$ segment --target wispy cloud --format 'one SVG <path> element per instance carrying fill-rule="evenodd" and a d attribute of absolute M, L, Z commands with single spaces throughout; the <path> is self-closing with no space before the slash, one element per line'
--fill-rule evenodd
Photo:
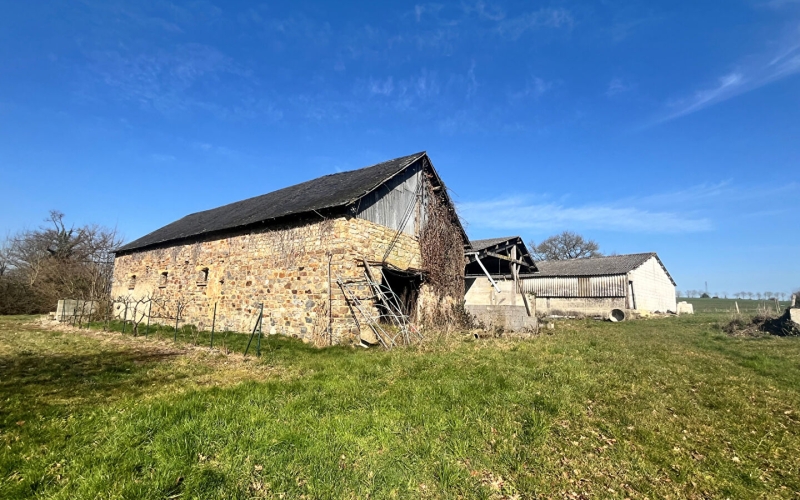
<path fill-rule="evenodd" d="M 359 96 L 365 94 L 369 97 L 383 100 L 397 109 L 411 109 L 424 102 L 439 95 L 441 88 L 440 80 L 437 74 L 426 69 L 422 69 L 418 74 L 399 79 L 389 76 L 385 78 L 370 78 L 369 80 L 356 82 L 354 93 Z"/>
<path fill-rule="evenodd" d="M 667 121 L 690 114 L 769 84 L 800 72 L 800 28 L 797 28 L 776 53 L 766 56 L 757 57 L 741 62 L 737 68 L 718 78 L 715 84 L 703 89 L 696 91 L 690 96 L 669 103 L 667 114 L 661 118 L 657 122 Z"/>
<path fill-rule="evenodd" d="M 167 154 L 153 153 L 155 154 L 151 154 L 151 159 L 156 162 L 160 163 L 167 162 L 171 162 L 176 160 L 177 158 L 173 155 Z"/>
<path fill-rule="evenodd" d="M 557 202 L 536 203 L 529 197 L 508 197 L 487 201 L 461 203 L 458 207 L 460 213 L 473 227 L 509 230 L 531 229 L 538 230 L 558 230 L 567 229 L 590 230 L 605 230 L 635 233 L 685 233 L 707 231 L 713 228 L 711 221 L 703 217 L 697 217 L 672 211 L 653 211 L 633 206 L 623 206 L 616 204 L 592 204 L 572 206 Z"/>
<path fill-rule="evenodd" d="M 279 120 L 283 113 L 255 90 L 256 82 L 251 72 L 214 47 L 200 44 L 184 44 L 167 50 L 137 51 L 124 47 L 114 50 L 93 51 L 88 54 L 92 78 L 88 82 L 88 89 L 82 90 L 86 99 L 95 100 L 104 96 L 133 103 L 143 108 L 166 114 L 172 114 L 197 110 L 209 112 L 221 118 L 230 119 L 259 117 L 272 121 Z M 211 95 L 225 97 L 211 99 Z"/>
<path fill-rule="evenodd" d="M 498 20 L 497 31 L 503 36 L 514 40 L 518 39 L 527 32 L 542 28 L 571 28 L 574 24 L 574 20 L 571 14 L 568 10 L 561 8 L 542 8 L 537 11 L 529 12 L 515 17 L 502 19 Z"/>
<path fill-rule="evenodd" d="M 370 79 L 368 86 L 368 90 L 370 94 L 375 95 L 380 95 L 387 96 L 391 95 L 394 90 L 393 78 L 391 76 L 387 78 L 382 80 Z"/>
<path fill-rule="evenodd" d="M 510 195 L 488 200 L 471 201 L 458 204 L 459 212 L 474 228 L 492 230 L 541 230 L 554 231 L 567 229 L 582 230 L 603 230 L 627 233 L 662 233 L 669 234 L 702 232 L 713 230 L 715 226 L 732 217 L 738 219 L 765 211 L 764 200 L 784 200 L 793 199 L 800 195 L 800 183 L 790 182 L 780 186 L 762 185 L 737 185 L 730 181 L 694 185 L 682 190 L 628 197 L 608 202 L 574 204 L 569 202 L 569 196 L 556 201 L 547 195 Z"/>
<path fill-rule="evenodd" d="M 800 5 L 800 0 L 770 0 L 762 4 L 762 5 L 770 8 L 779 9 L 783 8 L 787 6 L 795 6 Z"/>
<path fill-rule="evenodd" d="M 620 78 L 613 78 L 609 83 L 605 92 L 606 96 L 611 97 L 617 96 L 617 95 L 629 92 L 635 88 L 634 84 L 627 82 Z"/>
<path fill-rule="evenodd" d="M 513 101 L 518 101 L 527 98 L 539 99 L 539 98 L 554 87 L 554 82 L 545 80 L 544 79 L 534 75 L 529 75 L 526 79 L 524 87 L 518 90 L 509 91 L 509 98 Z"/>

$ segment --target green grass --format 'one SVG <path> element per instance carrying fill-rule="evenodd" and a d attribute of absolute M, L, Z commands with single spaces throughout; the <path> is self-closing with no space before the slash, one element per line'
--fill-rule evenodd
<path fill-rule="evenodd" d="M 719 333 L 717 315 L 700 315 L 615 323 L 560 321 L 552 333 L 523 341 L 458 339 L 421 348 L 388 351 L 341 348 L 314 349 L 291 339 L 272 337 L 264 341 L 261 358 L 226 355 L 161 339 L 108 333 L 47 331 L 20 317 L 0 317 L 0 498 L 495 498 L 566 497 L 573 493 L 605 498 L 738 498 L 771 497 L 797 498 L 800 493 L 800 340 L 783 338 L 731 338 Z"/>
<path fill-rule="evenodd" d="M 119 333 L 135 337 L 144 337 L 145 339 L 164 340 L 192 346 L 212 347 L 212 336 L 210 331 L 201 331 L 194 325 L 180 325 L 177 329 L 170 325 L 152 324 L 148 327 L 143 321 L 134 333 L 134 325 L 130 322 L 125 322 L 118 320 L 108 322 L 100 321 L 90 323 L 88 328 Z M 258 346 L 258 334 L 226 331 L 215 331 L 213 338 L 213 347 L 226 353 L 255 354 Z M 262 342 L 265 337 L 262 332 Z M 81 324 L 81 329 L 85 326 Z"/>
<path fill-rule="evenodd" d="M 755 314 L 764 310 L 775 313 L 775 302 L 772 300 L 762 300 L 711 298 L 706 299 L 700 298 L 679 298 L 678 301 L 686 301 L 693 305 L 695 313 L 712 313 L 735 312 L 735 303 L 738 303 L 740 313 L 745 314 Z M 790 302 L 786 301 L 780 301 L 780 313 L 789 306 Z"/>

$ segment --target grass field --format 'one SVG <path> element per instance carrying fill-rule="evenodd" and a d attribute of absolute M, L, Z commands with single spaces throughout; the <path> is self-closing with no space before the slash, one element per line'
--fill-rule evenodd
<path fill-rule="evenodd" d="M 755 314 L 761 311 L 766 310 L 775 313 L 775 302 L 771 300 L 726 299 L 720 298 L 710 298 L 706 299 L 700 298 L 679 298 L 680 301 L 686 301 L 692 304 L 696 313 L 710 313 L 735 312 L 735 304 L 738 304 L 739 310 L 741 314 Z M 789 301 L 780 301 L 780 312 L 789 306 Z"/>
<path fill-rule="evenodd" d="M 263 343 L 261 358 L 226 355 L 163 340 L 112 333 L 44 330 L 28 317 L 0 317 L 0 498 L 627 498 L 799 498 L 800 489 L 800 338 L 729 338 L 716 325 L 724 315 L 700 315 L 610 323 L 590 321 L 559 321 L 552 333 L 523 341 L 458 339 L 419 348 L 388 351 L 341 348 L 313 349 L 290 339 L 272 337 Z"/>

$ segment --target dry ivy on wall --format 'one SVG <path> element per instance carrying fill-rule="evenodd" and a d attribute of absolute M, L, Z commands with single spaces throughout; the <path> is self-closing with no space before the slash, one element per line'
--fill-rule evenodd
<path fill-rule="evenodd" d="M 426 275 L 425 280 L 436 296 L 441 298 L 450 296 L 458 300 L 464 296 L 464 284 L 463 280 L 464 266 L 463 241 L 461 233 L 454 221 L 456 215 L 448 204 L 444 201 L 442 196 L 436 194 L 429 182 L 425 182 L 425 187 L 427 199 L 426 216 L 426 221 L 420 232 L 420 247 L 422 268 Z"/>

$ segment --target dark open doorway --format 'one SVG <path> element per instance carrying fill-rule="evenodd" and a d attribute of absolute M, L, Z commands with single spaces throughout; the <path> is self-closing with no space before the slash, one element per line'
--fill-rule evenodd
<path fill-rule="evenodd" d="M 412 321 L 416 320 L 417 301 L 422 280 L 422 275 L 384 268 L 382 269 L 383 281 L 383 287 L 388 288 L 394 294 L 388 294 L 388 299 L 397 301 L 396 307 Z M 382 305 L 381 323 L 392 323 L 385 311 L 385 306 Z"/>

